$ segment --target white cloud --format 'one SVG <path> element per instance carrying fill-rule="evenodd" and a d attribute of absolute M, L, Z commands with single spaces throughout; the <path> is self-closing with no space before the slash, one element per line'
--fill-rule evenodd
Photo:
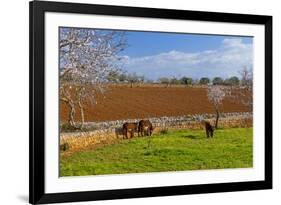
<path fill-rule="evenodd" d="M 242 69 L 244 65 L 252 68 L 253 54 L 252 44 L 248 43 L 243 43 L 241 38 L 225 38 L 222 42 L 219 48 L 214 50 L 207 50 L 199 52 L 190 53 L 171 50 L 170 52 L 162 53 L 156 55 L 132 58 L 126 55 L 124 67 L 129 72 L 135 72 L 140 74 L 144 74 L 147 78 L 154 79 L 165 76 L 190 76 L 194 78 L 198 78 L 203 76 L 212 77 L 218 76 L 227 77 L 234 75 L 238 75 L 238 71 Z"/>

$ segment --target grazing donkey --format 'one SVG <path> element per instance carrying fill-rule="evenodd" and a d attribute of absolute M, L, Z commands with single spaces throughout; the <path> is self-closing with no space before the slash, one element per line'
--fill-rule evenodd
<path fill-rule="evenodd" d="M 140 132 L 142 137 L 143 136 L 145 135 L 147 136 L 151 136 L 154 128 L 153 129 L 152 123 L 148 120 L 141 120 L 139 121 L 138 130 L 138 137 Z"/>
<path fill-rule="evenodd" d="M 129 139 L 128 135 L 128 131 L 130 134 L 130 138 L 134 137 L 134 132 L 137 132 L 138 130 L 138 123 L 131 123 L 125 122 L 127 123 L 124 123 L 122 128 L 123 134 L 123 138 Z"/>
<path fill-rule="evenodd" d="M 207 138 L 212 137 L 213 137 L 214 129 L 212 125 L 207 121 L 203 120 L 201 120 L 201 124 L 204 126 L 206 133 Z"/>

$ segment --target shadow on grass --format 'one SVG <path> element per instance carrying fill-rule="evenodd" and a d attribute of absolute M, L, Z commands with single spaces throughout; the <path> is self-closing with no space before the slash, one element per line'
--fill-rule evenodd
<path fill-rule="evenodd" d="M 191 139 L 196 140 L 202 139 L 204 137 L 197 135 L 185 135 L 181 137 L 186 138 L 187 138 Z"/>

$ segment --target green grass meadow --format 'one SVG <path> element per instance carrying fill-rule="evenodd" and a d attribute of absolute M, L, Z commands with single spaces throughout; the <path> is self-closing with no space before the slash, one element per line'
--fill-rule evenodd
<path fill-rule="evenodd" d="M 127 140 L 122 140 L 114 144 L 90 150 L 76 152 L 69 155 L 61 154 L 60 159 L 60 176 L 75 176 L 92 175 L 115 174 L 133 173 L 156 172 L 194 170 L 234 168 L 248 168 L 253 166 L 253 132 L 252 128 L 234 128 L 232 129 L 220 129 L 215 131 L 214 138 L 206 138 L 204 130 L 198 130 L 194 131 L 188 130 L 170 131 L 166 134 L 155 134 L 151 137 L 137 137 Z"/>

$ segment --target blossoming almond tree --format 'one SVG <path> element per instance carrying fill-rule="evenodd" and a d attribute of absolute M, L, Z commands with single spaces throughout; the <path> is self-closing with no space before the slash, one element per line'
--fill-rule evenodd
<path fill-rule="evenodd" d="M 212 86 L 209 86 L 207 92 L 207 96 L 209 101 L 214 107 L 216 114 L 215 128 L 217 129 L 218 128 L 218 124 L 220 113 L 220 109 L 219 111 L 220 105 L 221 105 L 223 100 L 226 96 L 227 95 L 226 88 L 222 86 L 216 85 Z"/>
<path fill-rule="evenodd" d="M 236 98 L 241 101 L 241 103 L 247 107 L 252 113 L 253 109 L 253 72 L 252 70 L 247 68 L 248 67 L 244 67 L 240 72 L 241 77 L 241 81 L 240 92 L 239 91 L 237 95 L 236 93 Z"/>
<path fill-rule="evenodd" d="M 71 28 L 60 28 L 59 53 L 60 60 L 59 64 L 60 88 L 60 100 L 66 103 L 69 108 L 69 115 L 68 122 L 72 127 L 82 129 L 84 125 L 84 105 L 87 101 L 95 105 L 97 102 L 96 94 L 105 92 L 108 73 L 119 69 L 118 63 L 121 59 L 117 54 L 124 49 L 126 45 L 125 33 L 118 31 L 111 31 L 91 29 Z M 77 107 L 79 107 L 81 119 L 81 123 L 77 126 L 74 119 Z"/>
<path fill-rule="evenodd" d="M 244 67 L 239 73 L 241 77 L 241 79 L 239 85 L 229 87 L 231 88 L 231 93 L 230 98 L 233 102 L 238 103 L 243 105 L 247 108 L 249 112 L 252 112 L 253 110 L 253 70 L 246 67 Z"/>

